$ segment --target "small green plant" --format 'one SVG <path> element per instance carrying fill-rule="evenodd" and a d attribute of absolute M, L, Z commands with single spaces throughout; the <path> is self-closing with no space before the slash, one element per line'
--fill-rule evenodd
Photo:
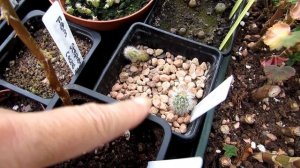
<path fill-rule="evenodd" d="M 229 158 L 234 157 L 238 156 L 237 155 L 237 149 L 238 151 L 237 147 L 236 147 L 232 145 L 225 145 L 223 148 L 224 152 L 225 151 L 224 155 Z"/>
<path fill-rule="evenodd" d="M 64 8 L 66 12 L 74 16 L 80 17 L 85 19 L 98 20 L 109 20 L 118 18 L 129 15 L 139 10 L 140 9 L 150 1 L 146 0 L 65 0 Z"/>
<path fill-rule="evenodd" d="M 125 46 L 124 53 L 123 51 L 124 56 L 132 62 L 144 62 L 149 60 L 149 55 L 143 50 L 138 49 L 135 47 L 131 46 L 127 46 L 126 48 Z"/>
<path fill-rule="evenodd" d="M 183 116 L 184 114 L 189 112 L 189 111 L 193 109 L 194 105 L 194 96 L 189 92 L 184 90 L 180 90 L 174 93 L 172 99 L 171 97 L 172 102 L 171 105 L 175 113 L 179 115 L 179 116 Z"/>

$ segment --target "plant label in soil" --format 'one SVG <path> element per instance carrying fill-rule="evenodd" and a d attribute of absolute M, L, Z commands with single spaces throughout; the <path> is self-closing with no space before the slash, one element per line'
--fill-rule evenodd
<path fill-rule="evenodd" d="M 77 45 L 66 20 L 59 4 L 56 0 L 53 4 L 44 15 L 42 19 L 42 20 L 60 51 L 64 57 L 74 75 L 78 69 L 83 61 L 80 51 Z"/>
<path fill-rule="evenodd" d="M 216 88 L 194 107 L 193 112 L 192 110 L 191 120 L 190 122 L 194 121 L 196 119 L 208 111 L 222 102 L 226 99 L 232 82 L 233 81 L 233 77 L 232 75 L 229 77 Z"/>
<path fill-rule="evenodd" d="M 201 157 L 191 157 L 193 158 L 189 158 L 173 159 L 169 160 L 153 161 L 148 162 L 148 164 L 147 168 L 168 168 L 166 167 L 179 168 L 185 167 L 194 168 L 201 168 L 202 166 L 203 161 Z"/>

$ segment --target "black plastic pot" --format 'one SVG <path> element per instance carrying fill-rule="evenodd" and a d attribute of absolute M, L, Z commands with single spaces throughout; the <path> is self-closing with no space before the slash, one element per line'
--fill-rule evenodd
<path fill-rule="evenodd" d="M 125 65 L 130 64 L 129 60 L 125 59 L 123 55 L 123 51 L 126 46 L 131 45 L 144 45 L 148 46 L 152 48 L 160 48 L 164 50 L 164 51 L 168 51 L 175 55 L 180 55 L 187 56 L 188 59 L 197 58 L 199 59 L 199 62 L 209 62 L 211 66 L 209 73 L 210 78 L 206 82 L 206 87 L 204 91 L 204 96 L 206 96 L 211 90 L 214 84 L 215 78 L 217 74 L 219 66 L 222 56 L 220 52 L 216 49 L 181 37 L 167 32 L 153 27 L 149 25 L 142 23 L 134 23 L 123 38 L 118 47 L 115 51 L 109 62 L 104 70 L 97 83 L 94 90 L 105 95 L 109 94 L 113 85 L 115 84 L 119 77 L 120 72 Z M 204 117 L 201 117 L 189 124 L 187 133 L 183 134 L 180 134 L 173 132 L 177 137 L 187 140 L 191 140 L 194 139 L 200 130 L 201 122 Z"/>
<path fill-rule="evenodd" d="M 148 130 L 154 128 L 158 128 L 162 130 L 163 134 L 161 146 L 156 156 L 156 160 L 163 160 L 165 157 L 171 138 L 171 130 L 169 126 L 164 120 L 159 118 L 152 115 L 149 115 L 145 121 L 143 123 L 133 130 L 132 129 L 133 132 L 138 131 L 136 132 L 141 132 L 146 129 Z M 68 85 L 67 88 L 68 89 L 71 96 L 71 97 L 75 95 L 80 95 L 85 96 L 85 98 L 89 99 L 90 102 L 107 103 L 111 103 L 116 102 L 115 100 L 106 96 L 89 89 L 75 84 L 71 84 L 73 85 Z M 49 110 L 57 107 L 61 107 L 62 105 L 62 101 L 58 98 L 57 94 L 48 106 L 46 110 Z M 79 105 L 77 104 L 81 104 L 84 102 L 76 100 L 75 102 L 73 99 L 73 103 Z"/>
<path fill-rule="evenodd" d="M 162 11 L 163 6 L 162 4 L 166 1 L 164 0 L 156 0 L 153 7 L 150 12 L 145 21 L 145 23 L 150 25 L 154 26 L 155 17 L 159 16 L 161 11 Z M 237 32 L 237 30 L 236 30 L 228 41 L 224 47 L 220 52 L 221 52 L 223 56 L 227 56 L 230 55 Z M 240 7 L 244 5 L 241 5 L 233 17 L 231 18 L 230 23 L 230 27 L 232 26 L 239 15 L 242 9 L 242 8 Z M 175 13 L 178 11 L 174 11 Z M 197 16 L 192 16 L 195 17 Z M 168 31 L 170 30 L 165 30 Z"/>
<path fill-rule="evenodd" d="M 19 18 L 23 19 L 24 16 L 28 13 L 33 10 L 40 10 L 44 11 L 50 7 L 50 5 L 49 1 L 38 1 L 38 4 L 36 0 L 19 0 L 18 4 L 15 6 L 15 10 Z M 4 42 L 13 30 L 7 23 L 6 21 L 0 21 L 0 45 Z"/>
<path fill-rule="evenodd" d="M 82 77 L 81 72 L 82 70 L 89 61 L 100 42 L 101 40 L 100 34 L 96 32 L 82 27 L 71 23 L 69 23 L 71 29 L 73 33 L 88 39 L 92 42 L 92 45 L 89 51 L 84 58 L 83 62 L 81 66 L 77 72 L 71 79 L 72 80 L 68 83 L 71 84 L 75 83 L 78 79 Z M 20 50 L 20 46 L 24 46 L 24 45 L 19 38 L 15 38 L 15 34 L 13 31 L 5 41 L 5 44 L 0 46 L 0 71 L 4 72 L 3 71 L 7 66 L 9 62 L 10 61 L 15 59 L 16 55 Z M 46 99 L 32 93 L 7 82 L 3 80 L 3 76 L 0 80 L 0 85 L 2 85 L 19 93 L 26 96 L 38 101 L 44 104 L 48 104 L 50 100 L 51 99 Z M 39 25 L 43 26 L 41 19 L 42 15 L 43 17 L 44 12 L 36 10 L 35 10 L 26 15 L 22 22 L 25 23 L 30 22 L 31 24 L 32 25 L 36 23 Z"/>

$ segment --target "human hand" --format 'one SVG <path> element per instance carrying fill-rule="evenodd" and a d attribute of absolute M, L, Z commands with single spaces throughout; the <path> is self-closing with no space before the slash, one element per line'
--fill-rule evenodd
<path fill-rule="evenodd" d="M 0 141 L 0 167 L 45 167 L 78 156 L 104 144 L 123 134 L 127 130 L 136 126 L 146 118 L 152 102 L 145 98 L 137 98 L 132 100 L 106 105 L 101 105 L 94 103 L 90 103 L 78 106 L 73 106 L 58 108 L 47 112 L 25 113 L 16 113 L 8 110 L 0 109 L 0 132 L 1 136 Z"/>

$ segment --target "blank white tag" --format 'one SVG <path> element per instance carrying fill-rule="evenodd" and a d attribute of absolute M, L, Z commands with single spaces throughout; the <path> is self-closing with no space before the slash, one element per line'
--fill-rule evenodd
<path fill-rule="evenodd" d="M 192 110 L 191 120 L 190 122 L 194 121 L 196 119 L 208 111 L 222 102 L 226 99 L 232 82 L 233 81 L 233 77 L 232 75 L 229 77 L 216 88 L 194 107 L 193 112 Z"/>
<path fill-rule="evenodd" d="M 71 31 L 62 11 L 58 2 L 56 0 L 44 15 L 42 19 L 42 20 L 59 49 L 61 53 L 64 57 L 74 75 L 78 69 L 83 61 L 80 51 L 71 32 Z"/>
<path fill-rule="evenodd" d="M 147 168 L 201 168 L 203 163 L 203 161 L 201 157 L 193 157 L 191 158 L 172 159 L 170 160 L 152 161 L 149 161 L 148 164 Z"/>

